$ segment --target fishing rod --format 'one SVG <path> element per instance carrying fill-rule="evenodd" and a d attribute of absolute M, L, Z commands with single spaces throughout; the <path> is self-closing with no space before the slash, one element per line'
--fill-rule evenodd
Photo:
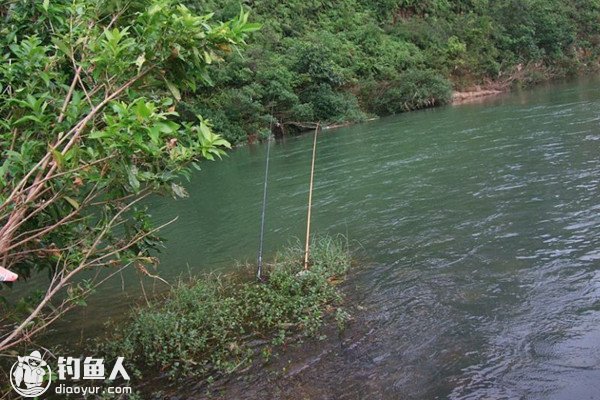
<path fill-rule="evenodd" d="M 314 136 L 312 157 L 309 190 L 308 206 L 307 215 L 307 219 L 306 238 L 304 260 L 304 270 L 308 269 L 309 250 L 310 236 L 311 211 L 312 205 L 312 197 L 314 178 L 314 173 L 316 153 L 316 149 L 318 132 L 320 127 L 320 122 L 318 122 L 316 126 Z"/>
<path fill-rule="evenodd" d="M 257 265 L 257 279 L 262 281 L 263 250 L 264 234 L 265 220 L 267 197 L 268 178 L 271 141 L 270 138 L 272 132 L 273 124 L 273 116 L 271 115 L 269 135 L 267 139 L 267 150 L 265 166 L 265 171 L 263 191 L 263 199 L 261 217 L 261 221 L 260 236 L 258 256 Z M 271 113 L 272 115 L 273 110 L 272 108 Z"/>

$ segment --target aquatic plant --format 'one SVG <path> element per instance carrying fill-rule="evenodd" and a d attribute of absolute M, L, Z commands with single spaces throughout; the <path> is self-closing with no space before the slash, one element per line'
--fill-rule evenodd
<path fill-rule="evenodd" d="M 272 263 L 267 264 L 263 282 L 256 281 L 246 265 L 233 274 L 224 275 L 212 274 L 186 281 L 182 281 L 163 298 L 133 311 L 130 321 L 117 328 L 115 332 L 101 347 L 110 355 L 126 357 L 138 371 L 158 370 L 167 371 L 170 377 L 201 376 L 208 378 L 217 374 L 231 373 L 248 364 L 260 353 L 267 358 L 271 353 L 271 346 L 282 344 L 291 336 L 302 337 L 315 335 L 328 314 L 341 325 L 350 316 L 340 308 L 343 297 L 337 284 L 343 279 L 350 265 L 351 258 L 344 237 L 321 236 L 314 239 L 311 245 L 311 267 L 306 271 L 303 267 L 303 246 L 299 243 L 291 245 L 278 253 Z"/>

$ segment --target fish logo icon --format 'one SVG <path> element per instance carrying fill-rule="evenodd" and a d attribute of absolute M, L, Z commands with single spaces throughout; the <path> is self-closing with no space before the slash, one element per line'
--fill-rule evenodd
<path fill-rule="evenodd" d="M 12 367 L 10 373 L 10 381 L 13 388 L 18 394 L 24 397 L 31 398 L 39 396 L 47 391 L 51 384 L 51 370 L 47 363 L 42 358 L 40 352 L 36 350 L 32 352 L 29 356 L 19 357 Z"/>

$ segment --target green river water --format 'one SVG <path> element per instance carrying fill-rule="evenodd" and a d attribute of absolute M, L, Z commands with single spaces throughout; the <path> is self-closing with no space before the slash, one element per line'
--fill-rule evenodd
<path fill-rule="evenodd" d="M 315 232 L 344 233 L 352 240 L 363 266 L 351 279 L 352 295 L 365 309 L 346 334 L 351 340 L 332 338 L 316 344 L 326 355 L 298 351 L 297 357 L 310 364 L 298 386 L 313 398 L 458 399 L 600 399 L 600 80 L 586 80 L 532 89 L 477 103 L 404 114 L 346 128 L 323 132 L 319 139 L 314 192 L 313 224 Z M 254 261 L 258 245 L 260 209 L 266 146 L 258 145 L 236 149 L 222 162 L 206 163 L 187 186 L 191 197 L 182 201 L 157 199 L 151 205 L 152 214 L 162 222 L 178 215 L 178 221 L 163 231 L 168 243 L 161 256 L 160 275 L 171 281 L 183 274 L 230 269 L 236 259 Z M 312 137 L 304 134 L 272 145 L 265 243 L 267 257 L 293 237 L 303 237 L 304 231 Z M 134 272 L 103 287 L 90 306 L 57 326 L 54 338 L 79 338 L 94 334 L 108 317 L 118 318 L 140 297 L 140 282 Z M 146 291 L 163 288 L 146 279 Z M 257 390 L 256 399 L 275 395 Z"/>

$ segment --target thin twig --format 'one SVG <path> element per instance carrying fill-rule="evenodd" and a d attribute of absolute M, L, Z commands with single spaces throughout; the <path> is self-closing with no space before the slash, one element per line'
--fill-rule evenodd
<path fill-rule="evenodd" d="M 61 123 L 63 121 L 67 107 L 71 99 L 71 97 L 73 93 L 81 72 L 82 68 L 81 66 L 80 66 L 76 68 L 75 75 L 66 96 L 62 106 L 60 114 L 58 118 L 58 123 Z"/>

